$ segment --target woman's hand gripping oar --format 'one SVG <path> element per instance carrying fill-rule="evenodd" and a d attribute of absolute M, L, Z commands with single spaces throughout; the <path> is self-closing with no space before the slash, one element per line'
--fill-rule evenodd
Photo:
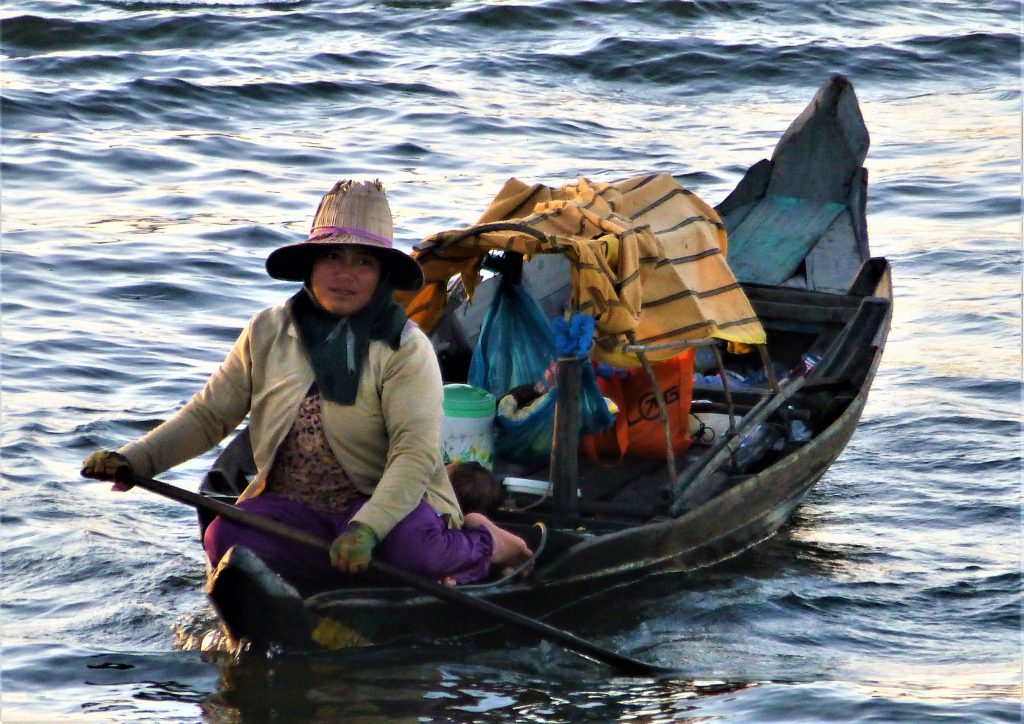
<path fill-rule="evenodd" d="M 369 569 L 377 575 L 390 581 L 403 584 L 447 602 L 483 613 L 503 622 L 532 632 L 543 638 L 553 641 L 578 654 L 609 665 L 625 674 L 643 676 L 665 675 L 672 672 L 668 668 L 644 662 L 602 647 L 566 631 L 500 606 L 486 599 L 478 598 L 404 570 L 377 559 L 371 559 Z M 123 482 L 191 506 L 204 509 L 237 523 L 295 542 L 329 551 L 331 543 L 302 531 L 214 499 L 155 480 L 129 475 Z"/>

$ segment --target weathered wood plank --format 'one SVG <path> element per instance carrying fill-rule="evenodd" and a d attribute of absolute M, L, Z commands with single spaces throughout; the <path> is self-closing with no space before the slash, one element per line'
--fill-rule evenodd
<path fill-rule="evenodd" d="M 812 101 L 786 131 L 772 154 L 773 173 L 765 194 L 798 197 L 813 201 L 845 203 L 849 197 L 854 176 L 863 165 L 869 146 L 869 136 L 852 85 L 843 76 L 835 76 L 818 91 Z"/>
<path fill-rule="evenodd" d="M 752 305 L 759 318 L 763 321 L 774 319 L 780 319 L 790 321 L 818 323 L 844 323 L 853 317 L 856 312 L 855 308 L 848 306 L 813 306 L 761 300 L 751 300 Z"/>
<path fill-rule="evenodd" d="M 558 515 L 574 516 L 578 514 L 579 504 L 577 491 L 578 481 L 578 450 L 580 423 L 580 404 L 582 372 L 585 359 L 576 357 L 558 359 L 557 376 L 557 397 L 549 478 L 552 482 L 554 509 Z"/>
<path fill-rule="evenodd" d="M 852 217 L 848 208 L 844 210 L 812 248 L 805 258 L 807 284 L 810 289 L 840 293 L 845 292 L 863 260 L 860 255 L 855 236 Z"/>
<path fill-rule="evenodd" d="M 819 202 L 788 196 L 774 196 L 764 198 L 729 235 L 727 261 L 739 281 L 767 284 L 782 284 L 795 272 L 809 252 L 845 208 L 844 204 L 832 202 Z"/>
<path fill-rule="evenodd" d="M 860 304 L 860 298 L 845 294 L 838 294 L 813 290 L 807 290 L 785 287 L 768 287 L 755 284 L 748 284 L 744 286 L 744 291 L 750 301 L 761 300 L 810 306 L 841 306 L 856 309 Z"/>
<path fill-rule="evenodd" d="M 773 167 L 772 162 L 766 159 L 762 159 L 748 169 L 737 186 L 716 208 L 727 228 L 735 227 L 746 212 L 741 210 L 745 206 L 747 211 L 764 196 L 770 180 Z M 726 217 L 730 217 L 730 221 L 726 221 Z"/>

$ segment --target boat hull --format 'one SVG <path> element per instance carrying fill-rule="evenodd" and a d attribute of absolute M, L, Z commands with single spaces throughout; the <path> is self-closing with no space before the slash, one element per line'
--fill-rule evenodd
<path fill-rule="evenodd" d="M 849 81 L 837 76 L 827 83 L 782 138 L 771 159 L 754 164 L 732 194 L 717 207 L 727 228 L 757 254 L 756 240 L 766 234 L 773 240 L 758 259 L 743 259 L 752 278 L 741 280 L 780 357 L 788 366 L 812 349 L 823 354 L 821 363 L 802 380 L 746 392 L 744 424 L 752 428 L 761 411 L 778 426 L 793 422 L 780 411 L 783 402 L 809 420 L 810 439 L 787 438 L 782 448 L 746 473 L 732 466 L 730 445 L 744 438 L 742 427 L 707 451 L 708 458 L 691 458 L 696 477 L 663 475 L 672 468 L 661 462 L 631 460 L 617 473 L 605 470 L 560 479 L 593 496 L 563 508 L 565 488 L 554 487 L 556 504 L 494 513 L 495 522 L 525 535 L 534 519 L 546 523 L 551 534 L 528 577 L 459 588 L 464 594 L 485 599 L 524 615 L 549 620 L 586 601 L 653 575 L 700 571 L 740 555 L 776 534 L 846 447 L 857 427 L 879 366 L 891 322 L 892 283 L 887 261 L 868 257 L 865 214 L 867 174 L 861 165 L 867 150 L 867 135 Z M 367 586 L 322 592 L 301 602 L 313 631 L 310 647 L 337 648 L 478 635 L 499 626 L 490 617 L 404 588 Z M 239 436 L 203 483 L 202 491 L 229 498 L 240 491 L 252 466 L 246 437 Z M 432 333 L 437 348 L 450 351 L 472 343 L 479 331 L 480 306 L 458 304 L 458 294 L 449 297 L 453 312 Z M 765 282 L 758 275 L 777 272 L 768 249 L 795 258 L 807 254 L 784 285 Z M 819 243 L 809 252 L 792 246 L 797 212 L 815 221 Z M 558 265 L 531 277 L 529 264 L 522 274 L 539 285 L 531 294 L 548 301 L 561 297 L 549 285 L 559 283 Z M 247 637 L 244 627 L 231 624 L 251 617 L 221 612 L 234 637 Z M 546 485 L 546 471 L 538 471 L 536 482 Z M 732 412 L 734 400 L 718 388 Z M 477 289 L 478 298 L 486 292 L 490 279 Z M 257 632 L 262 641 L 273 639 L 273 633 Z"/>
<path fill-rule="evenodd" d="M 883 348 L 879 345 L 859 392 L 835 421 L 807 444 L 696 509 L 674 519 L 647 524 L 596 537 L 576 545 L 537 575 L 530 584 L 519 584 L 498 588 L 463 589 L 471 595 L 483 597 L 524 614 L 543 619 L 556 616 L 567 607 L 580 605 L 584 600 L 659 573 L 689 573 L 710 567 L 740 555 L 775 535 L 846 447 L 862 415 Z M 495 621 L 430 598 L 392 589 L 377 589 L 358 592 L 337 591 L 308 599 L 307 605 L 318 619 L 329 619 L 334 627 L 347 632 L 348 640 L 362 644 L 385 644 L 412 639 L 433 639 L 476 635 L 496 627 Z M 879 341 L 885 341 L 889 319 L 879 331 Z"/>

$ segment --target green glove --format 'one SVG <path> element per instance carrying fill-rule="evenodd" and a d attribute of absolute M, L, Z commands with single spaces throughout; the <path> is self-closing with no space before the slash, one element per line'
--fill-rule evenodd
<path fill-rule="evenodd" d="M 83 463 L 81 471 L 82 476 L 96 479 L 114 481 L 113 490 L 124 491 L 128 490 L 134 485 L 127 481 L 133 474 L 130 462 L 124 456 L 117 452 L 104 450 L 99 450 L 89 455 Z"/>
<path fill-rule="evenodd" d="M 358 573 L 367 569 L 371 558 L 371 552 L 378 542 L 377 536 L 371 528 L 365 524 L 358 522 L 351 522 L 342 534 L 333 541 L 330 550 L 330 556 L 332 565 L 342 571 L 350 573 Z"/>

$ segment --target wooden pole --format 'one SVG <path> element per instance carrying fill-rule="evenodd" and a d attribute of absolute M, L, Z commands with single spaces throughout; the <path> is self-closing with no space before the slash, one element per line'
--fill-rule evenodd
<path fill-rule="evenodd" d="M 761 344 L 756 345 L 766 372 L 767 378 L 770 387 L 773 393 L 779 393 L 779 383 L 775 373 L 773 365 L 768 352 L 767 345 Z"/>
<path fill-rule="evenodd" d="M 735 408 L 728 381 L 723 359 L 719 349 L 717 346 L 711 348 L 714 353 L 721 378 L 722 379 L 723 391 L 726 401 L 729 419 L 730 434 L 734 435 L 736 431 Z"/>
<path fill-rule="evenodd" d="M 579 512 L 578 485 L 578 453 L 580 422 L 580 400 L 584 359 L 577 357 L 564 357 L 558 359 L 557 374 L 557 395 L 549 476 L 553 490 L 553 509 L 557 516 L 577 517 Z"/>

